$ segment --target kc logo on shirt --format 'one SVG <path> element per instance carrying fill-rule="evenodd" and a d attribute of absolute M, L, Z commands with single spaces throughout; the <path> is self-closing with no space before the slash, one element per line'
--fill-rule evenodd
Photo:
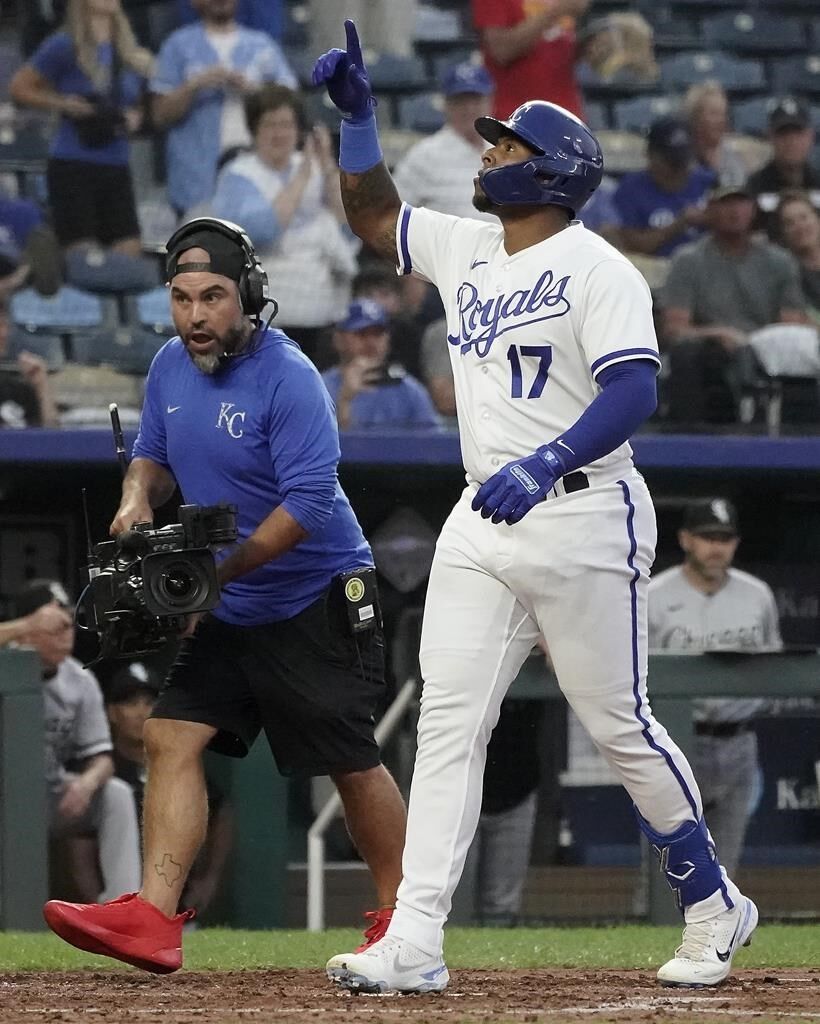
<path fill-rule="evenodd" d="M 448 336 L 448 343 L 461 346 L 461 354 L 465 355 L 474 347 L 477 358 L 485 358 L 496 338 L 512 330 L 565 315 L 570 309 L 570 304 L 564 294 L 571 275 L 558 278 L 549 270 L 545 270 L 532 288 L 516 290 L 509 294 L 503 293 L 485 301 L 480 298 L 478 289 L 472 283 L 463 282 L 458 289 L 457 298 L 460 326 L 460 336 Z"/>
<path fill-rule="evenodd" d="M 217 429 L 225 428 L 231 437 L 237 439 L 243 437 L 243 428 L 246 412 L 242 411 L 232 412 L 236 403 L 222 402 L 216 426 Z"/>

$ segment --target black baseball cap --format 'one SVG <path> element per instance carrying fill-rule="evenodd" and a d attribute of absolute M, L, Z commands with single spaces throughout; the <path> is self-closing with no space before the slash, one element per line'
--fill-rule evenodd
<path fill-rule="evenodd" d="M 729 500 L 722 498 L 694 501 L 687 506 L 684 516 L 683 528 L 697 535 L 712 536 L 737 537 L 738 533 L 736 508 Z"/>
<path fill-rule="evenodd" d="M 151 699 L 158 697 L 161 687 L 160 677 L 154 668 L 142 662 L 136 661 L 123 666 L 112 675 L 105 689 L 105 700 L 107 704 L 114 704 L 126 702 L 138 694 L 147 694 Z"/>
<path fill-rule="evenodd" d="M 166 265 L 166 278 L 169 283 L 177 273 L 205 271 L 224 276 L 238 283 L 246 263 L 246 255 L 240 244 L 213 229 L 204 226 L 184 236 L 177 245 L 168 250 Z M 184 262 L 179 266 L 179 259 L 184 253 L 193 248 L 199 248 L 208 252 L 209 262 Z"/>
<path fill-rule="evenodd" d="M 811 120 L 809 109 L 805 103 L 793 96 L 788 96 L 777 99 L 769 111 L 768 122 L 769 129 L 774 132 L 790 128 L 803 129 L 809 127 Z"/>
<path fill-rule="evenodd" d="M 13 597 L 13 604 L 15 616 L 22 618 L 31 614 L 45 605 L 55 601 L 64 608 L 72 608 L 72 603 L 63 584 L 58 580 L 42 578 L 36 578 L 28 581 Z"/>
<path fill-rule="evenodd" d="M 656 152 L 682 161 L 690 158 L 693 152 L 690 132 L 687 123 L 679 118 L 666 116 L 657 120 L 650 126 L 647 136 L 647 144 L 650 151 Z"/>

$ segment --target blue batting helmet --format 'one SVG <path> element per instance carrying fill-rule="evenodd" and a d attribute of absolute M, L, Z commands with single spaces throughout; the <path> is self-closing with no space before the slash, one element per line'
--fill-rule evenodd
<path fill-rule="evenodd" d="M 511 135 L 527 144 L 535 151 L 533 156 L 521 162 L 482 171 L 480 175 L 481 186 L 490 200 L 497 205 L 556 205 L 566 208 L 574 214 L 582 208 L 600 183 L 603 171 L 603 157 L 599 143 L 584 123 L 574 115 L 556 104 L 535 100 L 519 106 L 506 122 L 492 117 L 480 117 L 475 122 L 475 128 L 482 138 L 494 145 L 505 135 Z"/>

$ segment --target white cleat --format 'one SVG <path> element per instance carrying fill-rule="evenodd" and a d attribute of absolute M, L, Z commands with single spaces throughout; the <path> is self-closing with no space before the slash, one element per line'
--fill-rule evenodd
<path fill-rule="evenodd" d="M 326 968 L 328 979 L 353 992 L 372 993 L 403 992 L 414 993 L 439 992 L 445 989 L 449 981 L 449 973 L 441 956 L 432 956 L 407 941 L 391 936 L 386 936 L 361 953 L 338 954 L 328 961 Z"/>
<path fill-rule="evenodd" d="M 683 933 L 683 941 L 676 951 L 675 956 L 660 968 L 656 977 L 663 986 L 698 987 L 719 985 L 727 978 L 731 970 L 733 957 L 739 948 L 750 944 L 752 934 L 758 922 L 758 911 L 752 900 L 742 895 L 733 910 L 728 910 L 703 922 L 686 924 Z"/>

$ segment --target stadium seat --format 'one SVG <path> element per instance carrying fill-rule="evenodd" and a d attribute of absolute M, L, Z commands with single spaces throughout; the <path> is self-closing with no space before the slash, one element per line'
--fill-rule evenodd
<path fill-rule="evenodd" d="M 777 16 L 760 11 L 755 13 L 745 10 L 741 12 L 729 12 L 705 18 L 702 23 L 703 36 L 709 45 L 735 52 L 760 54 L 791 53 L 804 52 L 807 47 L 807 38 L 801 21 L 782 15 Z"/>
<path fill-rule="evenodd" d="M 402 129 L 424 133 L 432 133 L 441 128 L 445 120 L 443 96 L 436 93 L 425 93 L 419 95 L 400 98 L 398 102 L 398 126 Z"/>
<path fill-rule="evenodd" d="M 280 43 L 286 47 L 304 47 L 309 45 L 309 10 L 307 4 L 300 3 L 295 5 L 288 4 L 284 5 L 283 14 L 283 29 Z"/>
<path fill-rule="evenodd" d="M 634 74 L 626 69 L 610 78 L 603 78 L 587 64 L 582 63 L 577 66 L 577 78 L 584 96 L 599 99 L 616 100 L 655 92 L 657 88 L 657 82 L 653 80 L 638 79 Z"/>
<path fill-rule="evenodd" d="M 584 116 L 585 122 L 593 132 L 597 132 L 610 128 L 607 104 L 591 101 L 584 103 Z"/>
<path fill-rule="evenodd" d="M 677 52 L 681 50 L 701 48 L 702 44 L 702 38 L 695 20 L 688 16 L 688 12 L 680 12 L 669 6 L 659 4 L 656 9 L 648 13 L 647 17 L 653 28 L 654 45 L 656 52 L 671 51 Z"/>
<path fill-rule="evenodd" d="M 376 91 L 406 91 L 423 90 L 430 85 L 423 61 L 417 57 L 405 57 L 384 53 L 367 60 L 368 71 L 371 84 Z"/>
<path fill-rule="evenodd" d="M 338 133 L 340 126 L 340 113 L 328 96 L 325 90 L 321 89 L 306 93 L 303 97 L 309 123 L 322 123 L 332 132 Z M 379 110 L 377 106 L 377 120 Z"/>
<path fill-rule="evenodd" d="M 772 81 L 773 89 L 779 93 L 802 93 L 816 96 L 820 95 L 820 56 L 809 56 L 798 58 L 782 59 L 774 62 L 772 69 Z"/>
<path fill-rule="evenodd" d="M 766 136 L 768 129 L 768 114 L 773 100 L 766 97 L 760 97 L 739 102 L 732 105 L 731 112 L 731 118 L 734 130 L 738 133 L 745 135 L 758 136 Z"/>
<path fill-rule="evenodd" d="M 44 359 L 50 371 L 60 370 L 65 363 L 65 351 L 62 337 L 56 333 L 30 332 L 16 324 L 11 328 L 9 340 L 9 355 L 13 360 L 20 352 L 27 351 Z"/>
<path fill-rule="evenodd" d="M 763 65 L 760 61 L 740 59 L 718 51 L 699 51 L 682 53 L 661 59 L 661 78 L 665 86 L 675 90 L 683 90 L 706 79 L 717 79 L 729 93 L 748 93 L 765 89 L 767 84 Z"/>
<path fill-rule="evenodd" d="M 30 118 L 24 119 L 20 118 L 0 124 L 0 170 L 36 169 L 44 165 L 48 157 L 52 127 L 43 120 Z"/>
<path fill-rule="evenodd" d="M 681 107 L 681 96 L 657 96 L 639 97 L 628 100 L 620 101 L 614 105 L 614 115 L 613 119 L 614 127 L 622 131 L 640 133 L 645 134 L 653 122 L 661 117 L 673 115 L 679 112 Z"/>
<path fill-rule="evenodd" d="M 614 130 L 603 130 L 598 132 L 597 137 L 602 149 L 606 171 L 611 174 L 618 175 L 633 171 L 645 169 L 646 163 L 646 141 L 643 135 L 633 132 Z"/>
<path fill-rule="evenodd" d="M 136 295 L 129 299 L 126 307 L 129 312 L 128 321 L 166 337 L 175 332 L 170 306 L 169 290 L 165 287 L 161 286 Z"/>
<path fill-rule="evenodd" d="M 65 333 L 91 328 L 97 328 L 111 322 L 111 312 L 99 296 L 65 285 L 52 296 L 43 296 L 30 287 L 13 294 L 10 305 L 10 320 L 30 332 L 43 331 L 47 333 Z M 114 303 L 114 316 L 117 311 Z"/>
<path fill-rule="evenodd" d="M 418 43 L 433 42 L 437 44 L 459 41 L 463 36 L 460 12 L 453 10 L 441 10 L 421 4 L 417 9 L 414 31 L 414 42 Z"/>
<path fill-rule="evenodd" d="M 102 330 L 80 333 L 73 336 L 71 342 L 73 359 L 78 363 L 86 365 L 107 365 L 126 374 L 145 375 L 154 356 L 166 340 L 153 331 L 137 327 L 127 327 L 121 326 L 113 330 Z"/>

